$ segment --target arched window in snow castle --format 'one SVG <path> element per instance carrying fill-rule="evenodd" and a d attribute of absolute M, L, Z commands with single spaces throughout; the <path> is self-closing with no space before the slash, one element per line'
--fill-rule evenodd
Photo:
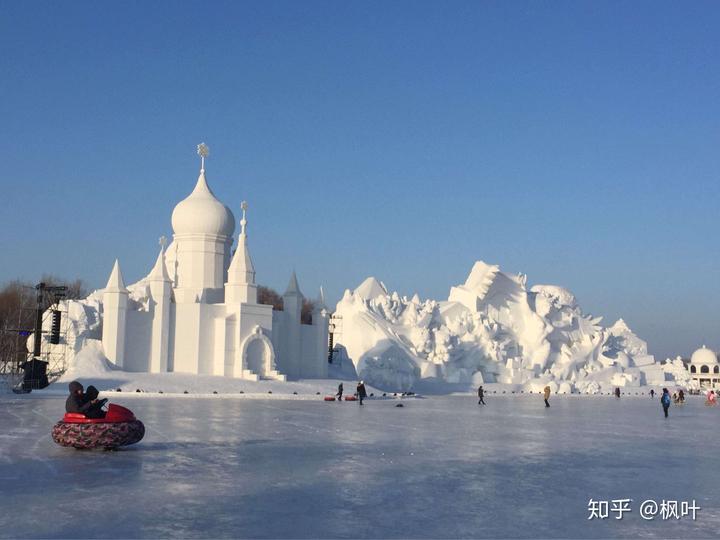
<path fill-rule="evenodd" d="M 709 366 L 705 365 L 704 365 L 702 366 L 701 367 L 701 373 L 705 374 L 709 373 Z"/>
<path fill-rule="evenodd" d="M 720 366 L 715 365 L 713 369 L 713 373 L 716 374 L 720 373 Z"/>
<path fill-rule="evenodd" d="M 694 374 L 695 372 L 696 374 L 696 366 L 692 365 L 690 367 L 690 372 Z"/>

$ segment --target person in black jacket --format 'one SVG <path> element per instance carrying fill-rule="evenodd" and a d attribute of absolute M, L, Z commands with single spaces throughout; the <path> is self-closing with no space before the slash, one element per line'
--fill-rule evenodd
<path fill-rule="evenodd" d="M 66 401 L 66 412 L 83 414 L 90 418 L 103 418 L 105 415 L 101 408 L 106 400 L 98 401 L 98 391 L 92 386 L 88 388 L 88 394 L 83 393 L 84 388 L 82 384 L 76 381 L 72 381 L 69 385 L 70 394 Z"/>
<path fill-rule="evenodd" d="M 478 404 L 482 404 L 485 405 L 484 398 L 484 391 L 482 386 L 479 386 L 478 391 L 478 397 L 479 399 Z"/>
<path fill-rule="evenodd" d="M 89 410 L 87 411 L 86 416 L 90 418 L 105 418 L 105 412 L 102 408 L 107 401 L 107 399 L 98 399 L 99 391 L 92 385 L 87 388 L 84 395 L 84 399 L 92 404 Z"/>
<path fill-rule="evenodd" d="M 357 386 L 357 392 L 359 401 L 359 405 L 363 405 L 363 399 L 367 397 L 367 393 L 365 388 L 364 381 L 360 381 L 358 385 Z"/>
<path fill-rule="evenodd" d="M 343 383 L 341 382 L 338 386 L 338 390 L 336 394 L 337 399 L 338 401 L 342 401 L 343 391 Z"/>

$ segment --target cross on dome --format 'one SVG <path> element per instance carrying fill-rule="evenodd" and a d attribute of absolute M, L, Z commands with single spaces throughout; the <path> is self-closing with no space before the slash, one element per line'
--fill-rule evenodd
<path fill-rule="evenodd" d="M 197 152 L 198 154 L 201 158 L 201 170 L 205 171 L 204 170 L 204 166 L 205 158 L 209 156 L 209 147 L 203 142 L 201 142 L 201 143 L 197 145 Z"/>
<path fill-rule="evenodd" d="M 242 201 L 240 206 L 242 211 L 242 218 L 240 222 L 241 226 L 241 230 L 240 234 L 242 235 L 246 235 L 246 224 L 247 226 L 246 212 L 248 208 L 248 204 L 247 201 Z"/>

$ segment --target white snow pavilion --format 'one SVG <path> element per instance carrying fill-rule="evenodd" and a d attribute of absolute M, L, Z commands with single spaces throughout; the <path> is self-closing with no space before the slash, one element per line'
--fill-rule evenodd
<path fill-rule="evenodd" d="M 227 376 L 255 380 L 263 377 L 277 380 L 327 377 L 328 315 L 321 292 L 312 314 L 312 324 L 301 324 L 302 295 L 294 271 L 283 297 L 284 310 L 275 312 L 270 305 L 258 304 L 255 271 L 248 247 L 246 205 L 243 201 L 237 248 L 232 252 L 235 219 L 231 210 L 215 197 L 206 180 L 204 162 L 209 150 L 202 143 L 197 149 L 202 158 L 200 173 L 195 187 L 188 197 L 177 204 L 172 214 L 173 240 L 166 249 L 162 238 L 160 252 L 149 276 L 127 288 L 117 260 L 102 296 L 102 343 L 105 356 L 119 367 L 127 371 L 160 373 L 173 372 Z"/>
<path fill-rule="evenodd" d="M 707 389 L 720 387 L 720 365 L 714 352 L 703 345 L 692 354 L 688 369 L 692 379 L 698 383 L 699 387 Z"/>

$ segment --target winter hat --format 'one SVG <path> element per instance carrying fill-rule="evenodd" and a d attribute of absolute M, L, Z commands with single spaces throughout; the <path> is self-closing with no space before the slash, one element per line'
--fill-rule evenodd
<path fill-rule="evenodd" d="M 83 389 L 83 385 L 77 381 L 73 381 L 68 384 L 70 393 L 74 394 L 78 391 L 82 391 Z"/>
<path fill-rule="evenodd" d="M 99 394 L 99 392 L 94 386 L 90 385 L 87 389 L 85 393 L 87 398 L 91 400 L 93 400 L 97 398 Z"/>

